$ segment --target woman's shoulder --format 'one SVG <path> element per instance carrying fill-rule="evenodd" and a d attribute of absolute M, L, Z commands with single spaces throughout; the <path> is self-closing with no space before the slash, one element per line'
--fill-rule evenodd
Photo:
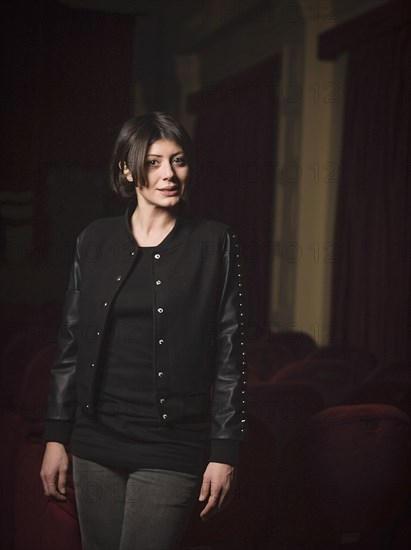
<path fill-rule="evenodd" d="M 195 227 L 197 231 L 201 233 L 206 234 L 217 236 L 223 236 L 229 233 L 234 233 L 233 228 L 227 223 L 204 217 L 193 217 L 191 218 L 186 218 L 187 223 L 191 223 Z"/>
<path fill-rule="evenodd" d="M 123 216 L 114 216 L 99 218 L 94 220 L 84 227 L 82 231 L 78 234 L 80 239 L 96 239 L 103 238 L 107 235 L 113 235 L 113 231 L 115 231 L 120 227 L 123 220 Z"/>

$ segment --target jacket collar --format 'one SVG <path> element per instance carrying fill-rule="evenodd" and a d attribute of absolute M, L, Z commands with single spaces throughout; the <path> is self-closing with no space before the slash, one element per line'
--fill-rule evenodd
<path fill-rule="evenodd" d="M 160 251 L 165 251 L 173 248 L 181 244 L 190 234 L 199 220 L 186 216 L 182 214 L 178 214 L 173 228 L 161 243 L 155 248 Z M 128 206 L 122 219 L 122 236 L 126 239 L 128 243 L 138 248 L 138 246 L 132 233 L 131 218 L 136 206 L 135 201 Z"/>

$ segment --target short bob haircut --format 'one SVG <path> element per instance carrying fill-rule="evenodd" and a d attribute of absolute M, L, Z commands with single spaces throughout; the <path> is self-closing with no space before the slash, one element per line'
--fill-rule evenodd
<path fill-rule="evenodd" d="M 163 112 L 154 111 L 130 119 L 124 123 L 116 140 L 113 151 L 110 168 L 110 188 L 124 199 L 136 198 L 135 187 L 136 183 L 141 186 L 147 186 L 145 161 L 148 150 L 155 141 L 164 139 L 176 142 L 182 148 L 185 160 L 189 168 L 190 182 L 194 171 L 194 154 L 192 140 L 185 128 L 171 116 Z M 133 182 L 128 181 L 123 172 L 125 164 L 133 176 Z"/>

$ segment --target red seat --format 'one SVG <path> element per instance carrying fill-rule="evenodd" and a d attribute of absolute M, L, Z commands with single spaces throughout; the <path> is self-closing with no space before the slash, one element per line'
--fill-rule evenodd
<path fill-rule="evenodd" d="M 251 386 L 263 383 L 269 383 L 271 378 L 282 368 L 293 361 L 293 357 L 291 353 L 284 348 L 268 342 L 260 342 L 258 343 L 249 343 L 247 346 L 248 368 L 248 381 Z"/>
<path fill-rule="evenodd" d="M 20 482 L 17 470 L 17 458 L 28 437 L 34 437 L 40 440 L 43 432 L 43 416 L 50 368 L 54 353 L 55 345 L 50 345 L 40 350 L 29 360 L 29 351 L 40 345 L 40 341 L 33 343 L 24 332 L 16 334 L 5 349 L 3 355 L 4 362 L 2 376 L 5 387 L 3 418 L 1 429 L 2 452 L 0 456 L 0 484 L 3 496 L 0 511 L 2 539 L 2 547 L 8 550 L 13 548 L 13 501 Z M 11 368 L 13 357 L 19 356 L 16 366 L 16 372 Z"/>
<path fill-rule="evenodd" d="M 390 550 L 409 550 L 410 543 L 411 539 L 411 494 L 404 509 L 402 517 L 399 520 L 394 529 Z"/>
<path fill-rule="evenodd" d="M 274 332 L 264 337 L 262 340 L 283 348 L 289 352 L 292 356 L 292 361 L 297 361 L 306 357 L 317 349 L 317 345 L 314 339 L 307 333 L 301 331 L 283 330 L 282 331 Z"/>
<path fill-rule="evenodd" d="M 45 497 L 40 476 L 40 472 L 45 446 L 42 440 L 50 370 L 56 353 L 56 344 L 50 344 L 37 352 L 29 362 L 25 372 L 18 406 L 24 439 L 17 454 L 14 502 L 14 550 L 38 549 L 43 550 L 81 550 L 81 542 L 75 502 L 73 482 L 70 474 L 67 481 L 67 502 L 59 502 Z"/>
<path fill-rule="evenodd" d="M 387 379 L 392 380 L 396 380 L 410 384 L 411 382 L 411 361 L 397 361 L 385 364 L 381 366 L 370 374 L 369 378 L 366 380 L 385 380 Z"/>
<path fill-rule="evenodd" d="M 277 498 L 272 512 L 271 523 L 265 542 L 266 548 L 281 548 L 293 550 L 332 550 L 340 548 L 348 548 L 358 550 L 384 550 L 391 548 L 390 544 L 409 497 L 411 485 L 411 432 L 410 419 L 396 408 L 388 405 L 352 405 L 335 407 L 323 410 L 305 421 L 289 442 L 278 473 L 279 484 L 276 491 Z"/>
<path fill-rule="evenodd" d="M 17 462 L 17 480 L 14 504 L 14 550 L 81 550 L 81 541 L 74 494 L 73 481 L 71 475 L 68 476 L 67 485 L 67 502 L 60 502 L 47 498 L 44 494 L 42 483 L 39 475 L 45 446 L 42 442 L 25 442 L 20 451 Z"/>
<path fill-rule="evenodd" d="M 308 359 L 334 359 L 343 361 L 349 364 L 357 375 L 358 380 L 362 380 L 375 371 L 377 367 L 377 361 L 375 356 L 365 348 L 360 348 L 351 346 L 333 345 L 320 347 L 309 354 Z"/>
<path fill-rule="evenodd" d="M 282 383 L 286 381 L 298 381 L 311 387 L 321 395 L 324 401 L 325 406 L 333 406 L 338 404 L 343 395 L 355 387 L 357 383 L 357 378 L 353 369 L 345 362 L 340 360 L 324 359 L 306 359 L 286 366 L 273 377 L 271 381 L 272 384 Z"/>
<path fill-rule="evenodd" d="M 396 379 L 371 379 L 351 391 L 341 399 L 341 404 L 352 404 L 371 403 L 388 404 L 397 407 L 411 417 L 411 381 L 403 381 Z"/>
<path fill-rule="evenodd" d="M 285 381 L 270 385 L 262 385 L 250 388 L 248 396 L 248 410 L 257 418 L 264 423 L 270 431 L 275 445 L 275 460 L 272 465 L 274 469 L 281 459 L 283 450 L 287 441 L 299 426 L 300 422 L 323 409 L 324 402 L 320 394 L 310 386 L 294 381 Z"/>

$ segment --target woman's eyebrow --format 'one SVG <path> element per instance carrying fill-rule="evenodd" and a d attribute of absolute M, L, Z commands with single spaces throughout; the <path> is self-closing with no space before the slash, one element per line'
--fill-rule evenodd
<path fill-rule="evenodd" d="M 161 158 L 163 157 L 163 155 L 153 154 L 155 153 L 151 153 L 147 154 L 147 158 L 149 156 L 153 156 Z M 183 151 L 179 151 L 175 153 L 169 156 L 174 156 L 179 154 L 183 154 Z"/>

